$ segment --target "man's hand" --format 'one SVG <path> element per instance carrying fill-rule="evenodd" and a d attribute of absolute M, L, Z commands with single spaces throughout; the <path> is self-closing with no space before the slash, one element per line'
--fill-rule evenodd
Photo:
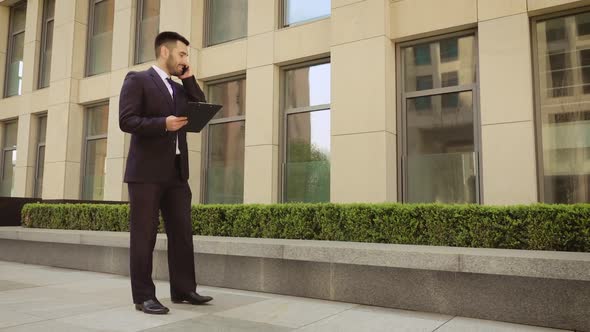
<path fill-rule="evenodd" d="M 192 76 L 193 76 L 192 70 L 192 66 L 191 65 L 187 63 L 186 66 L 187 69 L 186 69 L 185 73 L 178 76 L 180 78 L 178 79 L 184 80 L 182 79 L 188 78 Z"/>
<path fill-rule="evenodd" d="M 166 127 L 167 131 L 177 131 L 188 123 L 188 121 L 187 117 L 168 116 L 166 119 Z"/>

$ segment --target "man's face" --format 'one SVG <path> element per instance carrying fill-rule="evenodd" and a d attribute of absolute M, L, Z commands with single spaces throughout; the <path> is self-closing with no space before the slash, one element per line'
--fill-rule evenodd
<path fill-rule="evenodd" d="M 181 75 L 184 66 L 188 66 L 188 49 L 186 45 L 180 41 L 176 41 L 176 45 L 169 50 L 169 56 L 166 61 L 166 65 L 168 70 L 171 75 L 177 76 Z"/>

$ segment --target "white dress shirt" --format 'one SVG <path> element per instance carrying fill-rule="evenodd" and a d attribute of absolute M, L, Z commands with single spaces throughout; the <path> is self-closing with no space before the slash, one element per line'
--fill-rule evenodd
<path fill-rule="evenodd" d="M 174 97 L 172 86 L 170 84 L 167 79 L 171 77 L 166 73 L 162 69 L 155 65 L 151 65 L 161 78 L 168 90 L 172 98 Z M 176 154 L 180 156 L 180 152 L 178 144 L 178 135 L 177 133 L 176 142 Z M 174 101 L 174 99 L 173 99 L 173 103 Z"/>

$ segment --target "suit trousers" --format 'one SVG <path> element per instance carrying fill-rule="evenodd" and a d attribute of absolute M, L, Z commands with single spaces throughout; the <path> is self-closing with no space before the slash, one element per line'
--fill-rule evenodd
<path fill-rule="evenodd" d="M 161 211 L 167 236 L 168 250 L 168 264 L 171 296 L 177 296 L 186 294 L 196 290 L 196 284 L 193 243 L 191 218 L 190 214 L 192 193 L 186 180 L 180 179 L 180 156 L 176 156 L 177 179 L 162 183 L 128 183 L 130 206 L 130 272 L 133 302 L 137 304 L 150 299 L 154 299 L 156 294 L 154 283 L 152 279 L 153 259 L 153 254 L 159 222 L 159 211 Z"/>

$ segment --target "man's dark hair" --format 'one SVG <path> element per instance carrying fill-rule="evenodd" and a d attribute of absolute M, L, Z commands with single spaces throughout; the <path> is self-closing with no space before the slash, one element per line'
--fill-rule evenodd
<path fill-rule="evenodd" d="M 160 47 L 165 44 L 173 42 L 174 44 L 177 42 L 175 41 L 180 41 L 186 45 L 189 46 L 189 42 L 186 38 L 179 34 L 175 32 L 167 31 L 165 31 L 158 34 L 155 40 L 155 54 L 157 59 L 159 56 Z M 173 48 L 176 45 L 171 47 Z"/>

